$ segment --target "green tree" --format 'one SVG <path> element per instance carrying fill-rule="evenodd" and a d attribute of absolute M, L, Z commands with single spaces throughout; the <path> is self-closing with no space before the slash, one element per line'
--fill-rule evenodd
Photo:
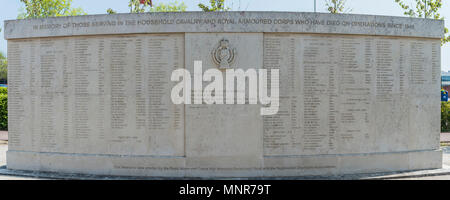
<path fill-rule="evenodd" d="M 167 3 L 169 4 L 160 3 L 157 5 L 153 7 L 151 7 L 149 11 L 152 12 L 185 12 L 187 7 L 184 3 L 184 2 L 179 3 L 178 1 L 174 1 L 176 2 Z"/>
<path fill-rule="evenodd" d="M 441 132 L 446 132 L 450 131 L 450 102 L 441 102 Z"/>
<path fill-rule="evenodd" d="M 7 81 L 7 60 L 3 53 L 1 51 L 0 54 L 0 83 L 6 83 Z"/>
<path fill-rule="evenodd" d="M 116 14 L 117 12 L 110 8 L 108 8 L 107 11 L 108 14 Z"/>
<path fill-rule="evenodd" d="M 55 17 L 66 16 L 85 15 L 86 13 L 80 8 L 71 8 L 72 0 L 20 0 L 25 6 L 25 10 L 20 13 L 18 17 L 19 19 L 36 18 Z"/>
<path fill-rule="evenodd" d="M 225 0 L 210 0 L 210 6 L 205 5 L 201 3 L 197 5 L 205 12 L 209 12 L 222 11 L 226 11 L 230 10 L 230 8 L 225 6 Z"/>
<path fill-rule="evenodd" d="M 352 10 L 350 9 L 345 9 L 345 6 L 346 0 L 326 0 L 326 6 L 328 11 L 333 14 L 344 13 L 349 12 Z"/>
<path fill-rule="evenodd" d="M 152 1 L 153 0 L 130 0 L 128 5 L 130 9 L 130 13 L 142 13 L 146 11 L 146 9 L 153 6 Z"/>
<path fill-rule="evenodd" d="M 7 100 L 8 95 L 7 92 L 7 88 L 5 87 L 0 87 L 0 130 L 7 130 L 8 128 L 8 119 Z M 6 83 L 7 77 L 7 60 L 3 53 L 1 51 L 0 53 L 0 75 L 1 83 Z"/>
<path fill-rule="evenodd" d="M 442 0 L 414 0 L 414 2 L 415 6 L 410 6 L 403 0 L 395 0 L 404 11 L 404 15 L 412 17 L 439 19 L 442 20 L 445 18 L 440 15 L 439 11 L 442 7 L 443 3 Z M 441 41 L 442 41 L 442 45 L 450 41 L 450 36 L 447 34 L 449 33 L 448 28 L 444 27 L 444 34 L 445 34 Z"/>
<path fill-rule="evenodd" d="M 8 108 L 7 98 L 8 100 L 7 88 L 5 87 L 0 87 L 0 130 L 8 130 Z"/>
<path fill-rule="evenodd" d="M 130 13 L 134 13 L 155 12 L 182 12 L 186 11 L 187 6 L 182 2 L 180 3 L 177 1 L 166 4 L 164 3 L 159 3 L 158 5 L 154 6 L 151 0 L 130 0 L 128 5 L 130 9 Z M 107 11 L 108 14 L 116 14 L 117 12 L 110 8 Z"/>

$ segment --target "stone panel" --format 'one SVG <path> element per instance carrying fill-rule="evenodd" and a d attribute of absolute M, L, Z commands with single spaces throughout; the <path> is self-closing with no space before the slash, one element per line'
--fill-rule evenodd
<path fill-rule="evenodd" d="M 259 105 L 207 105 L 204 103 L 201 105 L 186 105 L 186 154 L 188 161 L 188 166 L 201 166 L 206 167 L 233 166 L 237 167 L 242 165 L 248 167 L 260 166 L 262 162 L 262 119 Z M 229 44 L 236 49 L 236 57 L 232 67 L 236 69 L 242 69 L 245 71 L 252 68 L 257 70 L 262 68 L 263 44 L 263 34 L 260 33 L 256 34 L 245 33 L 237 34 L 228 34 L 186 33 L 186 69 L 190 71 L 192 77 L 191 79 L 194 83 L 194 61 L 201 60 L 203 71 L 218 67 L 212 60 L 211 52 L 218 46 L 220 40 L 225 39 L 229 40 Z M 203 89 L 210 82 L 203 81 Z M 248 81 L 245 88 L 248 92 Z M 194 97 L 194 87 L 192 95 Z"/>
<path fill-rule="evenodd" d="M 439 50 L 435 40 L 405 39 L 386 37 L 318 35 L 296 34 L 264 34 L 264 68 L 279 68 L 281 75 L 280 92 L 280 112 L 276 115 L 264 117 L 264 156 L 283 155 L 310 155 L 405 151 L 417 149 L 437 149 L 439 130 L 439 116 L 437 98 L 438 93 L 431 93 L 438 88 L 435 70 L 432 66 L 440 62 L 434 54 Z"/>
<path fill-rule="evenodd" d="M 10 70 L 9 77 L 12 81 L 10 85 L 10 127 L 9 134 L 11 135 L 10 150 L 19 150 L 43 152 L 136 155 L 184 156 L 184 106 L 171 104 L 170 93 L 173 83 L 164 77 L 170 77 L 172 69 L 184 67 L 184 34 L 163 35 L 151 34 L 149 35 L 134 35 L 95 37 L 69 37 L 50 39 L 17 40 L 9 41 Z"/>

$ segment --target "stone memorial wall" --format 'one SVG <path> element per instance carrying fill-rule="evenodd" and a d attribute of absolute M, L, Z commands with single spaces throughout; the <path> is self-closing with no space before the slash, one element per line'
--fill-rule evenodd
<path fill-rule="evenodd" d="M 8 41 L 9 119 L 9 150 L 7 154 L 7 168 L 12 169 L 114 175 L 191 177 L 242 177 L 319 175 L 379 172 L 437 168 L 442 167 L 442 154 L 439 148 L 440 116 L 440 39 L 443 33 L 443 21 L 437 20 L 382 16 L 271 12 L 223 12 L 217 13 L 188 12 L 178 13 L 118 14 L 5 21 L 5 37 Z M 177 83 L 170 80 L 173 71 L 182 68 L 194 72 L 194 61 L 202 60 L 204 70 L 218 67 L 211 53 L 224 38 L 236 52 L 231 68 L 250 69 L 279 69 L 280 106 L 277 115 L 260 115 L 261 105 L 175 105 L 171 99 L 171 90 Z"/>

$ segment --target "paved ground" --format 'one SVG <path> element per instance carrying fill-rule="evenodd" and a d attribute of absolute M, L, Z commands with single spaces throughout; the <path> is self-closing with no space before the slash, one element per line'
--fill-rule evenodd
<path fill-rule="evenodd" d="M 450 142 L 450 133 L 441 133 L 441 137 L 439 138 L 441 138 L 441 142 Z"/>
<path fill-rule="evenodd" d="M 397 180 L 450 180 L 450 175 L 443 175 L 441 176 L 434 176 L 418 177 L 410 178 L 406 178 L 394 179 Z M 1 180 L 1 176 L 0 178 Z"/>
<path fill-rule="evenodd" d="M 43 179 L 30 178 L 26 177 L 12 176 L 4 176 L 0 175 L 0 181 L 3 180 L 45 180 Z"/>
<path fill-rule="evenodd" d="M 443 164 L 449 166 L 450 166 L 450 153 L 444 153 L 443 156 Z"/>
<path fill-rule="evenodd" d="M 8 132 L 6 131 L 0 131 L 0 141 L 8 141 Z"/>

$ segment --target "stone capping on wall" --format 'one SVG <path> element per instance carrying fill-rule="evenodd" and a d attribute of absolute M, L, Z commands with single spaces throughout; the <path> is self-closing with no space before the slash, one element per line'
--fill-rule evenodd
<path fill-rule="evenodd" d="M 431 38 L 443 38 L 444 20 L 439 20 L 418 18 L 366 15 L 316 13 L 290 12 L 181 12 L 171 13 L 161 13 L 94 15 L 20 20 L 8 20 L 4 22 L 5 39 L 14 39 L 44 37 L 91 35 L 120 34 L 151 33 L 220 32 L 249 33 L 253 32 L 314 33 L 341 34 L 374 35 Z"/>

